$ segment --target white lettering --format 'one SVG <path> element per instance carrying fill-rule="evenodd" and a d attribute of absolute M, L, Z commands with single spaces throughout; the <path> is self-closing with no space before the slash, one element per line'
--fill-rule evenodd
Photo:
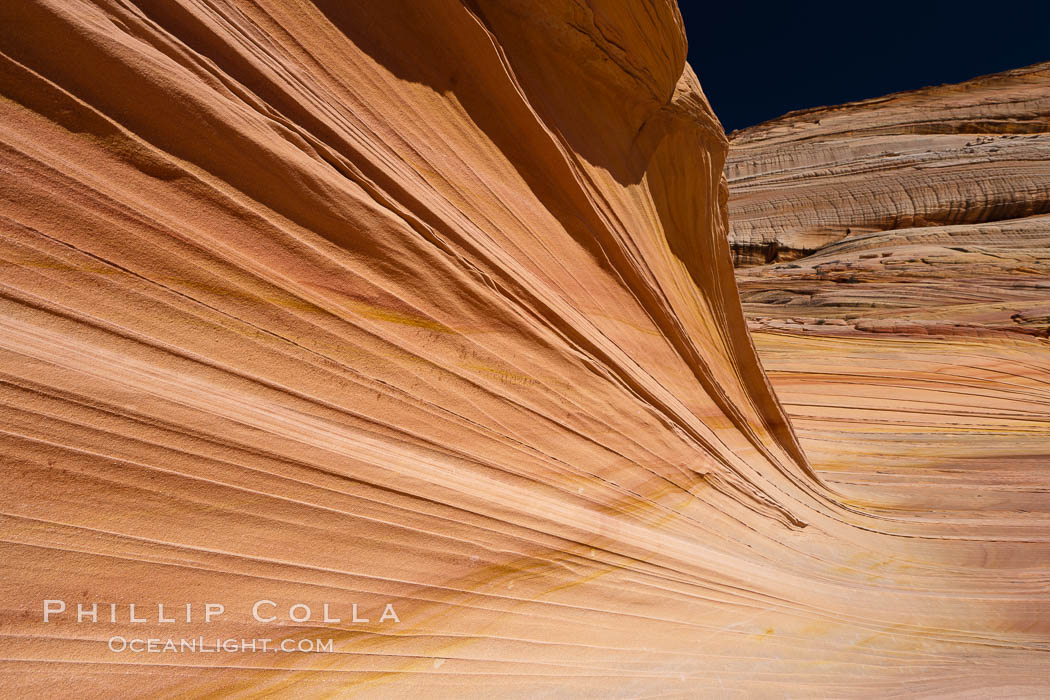
<path fill-rule="evenodd" d="M 66 604 L 61 600 L 45 600 L 43 613 L 45 623 L 49 622 L 50 614 L 60 614 L 66 610 Z"/>
<path fill-rule="evenodd" d="M 205 606 L 205 622 L 210 624 L 212 616 L 218 616 L 223 614 L 225 610 L 224 604 L 208 603 Z"/>
<path fill-rule="evenodd" d="M 310 608 L 307 605 L 299 603 L 294 605 L 289 608 L 289 617 L 296 622 L 303 622 L 307 621 L 311 618 L 312 612 Z M 305 616 L 301 617 L 297 616 L 295 611 L 298 609 L 305 610 Z"/>
<path fill-rule="evenodd" d="M 325 623 L 338 623 L 342 621 L 341 618 L 334 618 L 330 617 L 329 608 L 329 604 L 326 602 L 323 606 L 323 614 Z"/>
<path fill-rule="evenodd" d="M 260 600 L 255 603 L 252 608 L 252 616 L 256 621 L 265 623 L 277 620 L 276 616 L 272 616 L 264 618 L 259 615 L 259 608 L 264 605 L 276 607 L 276 603 L 269 600 Z"/>
<path fill-rule="evenodd" d="M 395 611 L 392 605 L 388 603 L 385 607 L 384 611 L 379 621 L 383 622 L 391 619 L 399 624 L 400 620 Z"/>
<path fill-rule="evenodd" d="M 92 622 L 97 622 L 97 604 L 92 604 L 89 612 L 81 603 L 77 603 L 77 621 L 78 623 L 82 622 L 85 617 L 90 617 Z"/>

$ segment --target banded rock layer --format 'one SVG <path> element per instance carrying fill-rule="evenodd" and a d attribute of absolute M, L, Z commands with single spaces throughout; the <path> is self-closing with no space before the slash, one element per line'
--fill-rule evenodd
<path fill-rule="evenodd" d="M 265 0 L 18 0 L 0 5 L 0 289 L 0 403 L 4 457 L 0 690 L 17 697 L 610 697 L 719 695 L 871 697 L 897 691 L 905 678 L 918 693 L 1037 693 L 1047 676 L 1046 512 L 995 527 L 965 518 L 940 519 L 852 500 L 813 472 L 758 363 L 740 308 L 726 235 L 725 137 L 688 65 L 681 16 L 670 1 L 574 2 Z M 132 654 L 110 650 L 112 637 L 333 640 L 334 649 L 317 653 Z M 120 607 L 115 620 L 79 621 L 71 610 L 42 622 L 45 599 Z M 192 622 L 130 621 L 128 604 L 198 609 Z M 274 600 L 278 619 L 258 622 L 249 612 L 255 600 Z M 1038 367 L 1029 367 L 1031 401 L 1046 403 Z M 198 612 L 208 602 L 224 604 L 225 614 L 206 624 Z M 293 620 L 293 604 L 309 605 L 313 617 Z M 399 622 L 378 619 L 386 603 L 395 606 Z M 341 622 L 320 618 L 325 602 Z"/>
<path fill-rule="evenodd" d="M 1047 64 L 973 81 L 794 114 L 735 135 L 729 150 L 731 236 L 744 308 L 765 368 L 814 468 L 843 501 L 888 518 L 945 524 L 998 541 L 995 556 L 1042 557 L 1049 509 L 1050 359 L 1050 216 L 1046 215 Z M 1016 689 L 1006 676 L 987 693 L 993 697 L 1039 697 L 1047 688 Z M 907 686 L 899 695 L 967 695 L 952 681 L 940 688 Z M 1021 531 L 1034 538 L 1010 555 L 1002 547 Z"/>
<path fill-rule="evenodd" d="M 801 111 L 734 134 L 727 169 L 730 185 L 731 238 L 745 310 L 755 327 L 838 334 L 856 332 L 968 336 L 1018 334 L 1047 338 L 1050 326 L 1050 63 L 957 83 L 837 106 Z"/>
<path fill-rule="evenodd" d="M 738 266 L 796 259 L 847 236 L 914 227 L 978 224 L 1050 213 L 1050 64 L 1045 63 L 967 81 L 834 106 L 799 111 L 734 133 L 726 171 L 732 192 L 730 203 L 731 237 Z"/>
<path fill-rule="evenodd" d="M 752 326 L 802 329 L 821 333 L 866 332 L 975 336 L 1021 334 L 1045 340 L 1050 332 L 1050 216 L 1036 216 L 994 223 L 905 229 L 853 236 L 821 248 L 817 253 L 792 262 L 738 269 L 738 279 L 746 312 L 752 317 Z"/>

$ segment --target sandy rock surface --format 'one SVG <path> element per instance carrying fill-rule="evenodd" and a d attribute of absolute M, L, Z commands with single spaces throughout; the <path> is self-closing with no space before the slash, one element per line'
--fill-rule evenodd
<path fill-rule="evenodd" d="M 932 344 L 874 365 L 884 346 L 803 348 L 773 368 L 813 458 L 807 458 L 758 361 L 738 298 L 727 234 L 726 139 L 685 59 L 686 42 L 676 5 L 665 1 L 512 3 L 478 0 L 138 2 L 30 0 L 0 3 L 0 440 L 3 448 L 0 690 L 5 697 L 886 697 L 895 693 L 1036 696 L 1046 685 L 1050 631 L 1045 463 L 1050 389 L 1046 363 L 1017 348 Z M 111 638 L 333 640 L 332 649 L 313 653 L 115 653 Z M 1002 471 L 992 436 L 1005 436 L 1021 456 Z M 914 413 L 901 414 L 885 388 L 906 382 Z M 164 622 L 156 603 L 195 610 L 191 621 Z M 1038 160 L 1018 207 L 1038 207 Z M 1043 136 L 1020 131 L 1018 153 L 1039 154 Z M 63 600 L 68 609 L 43 623 L 42 601 Z M 964 353 L 973 375 L 940 377 Z M 100 605 L 98 622 L 76 618 L 75 605 Z M 273 621 L 252 616 L 256 601 L 272 601 Z M 890 463 L 886 475 L 870 476 L 871 453 Z M 225 610 L 209 622 L 199 612 L 210 602 Z M 870 401 L 852 398 L 856 383 L 872 387 Z M 869 367 L 855 383 L 838 367 Z"/>

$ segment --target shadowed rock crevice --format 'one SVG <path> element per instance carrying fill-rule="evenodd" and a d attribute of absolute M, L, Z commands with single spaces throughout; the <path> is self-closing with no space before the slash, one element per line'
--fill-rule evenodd
<path fill-rule="evenodd" d="M 763 265 L 780 262 L 791 262 L 808 256 L 816 252 L 816 249 L 795 249 L 784 247 L 777 241 L 770 241 L 764 244 L 744 243 L 734 243 L 730 246 L 732 252 L 734 267 L 745 267 L 757 265 Z"/>

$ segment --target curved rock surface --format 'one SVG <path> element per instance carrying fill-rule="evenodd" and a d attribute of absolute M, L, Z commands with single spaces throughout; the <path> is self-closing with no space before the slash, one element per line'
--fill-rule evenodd
<path fill-rule="evenodd" d="M 761 264 L 798 258 L 847 236 L 902 228 L 981 223 L 1050 213 L 1050 62 L 951 85 L 934 87 L 836 106 L 804 110 L 734 133 L 726 170 L 732 193 L 730 201 L 731 239 L 738 265 Z"/>
<path fill-rule="evenodd" d="M 11 697 L 391 697 L 888 696 L 906 686 L 912 695 L 1038 695 L 1050 671 L 1046 502 L 1033 497 L 1028 516 L 988 520 L 850 494 L 813 472 L 758 362 L 740 308 L 726 235 L 725 137 L 688 65 L 680 15 L 666 0 L 518 4 L 485 0 L 118 2 L 114 0 L 19 0 L 0 5 L 0 289 L 0 404 L 4 460 L 0 690 Z M 290 654 L 113 652 L 114 637 L 334 640 L 330 651 Z M 1026 431 L 1041 436 L 1050 393 L 1044 365 L 1010 359 L 1025 378 L 1004 382 L 1002 412 L 1024 403 Z M 190 622 L 160 620 L 157 602 L 198 611 Z M 276 621 L 252 618 L 253 601 L 274 601 Z M 64 600 L 71 609 L 42 623 L 42 602 Z M 99 622 L 77 619 L 77 604 L 100 604 Z M 226 606 L 211 623 L 199 616 L 207 602 Z M 389 603 L 399 621 L 379 619 Z"/>
<path fill-rule="evenodd" d="M 1049 63 L 963 83 L 799 113 L 732 135 L 729 158 L 731 230 L 741 296 L 763 363 L 816 471 L 842 498 L 869 513 L 957 527 L 998 541 L 990 550 L 1008 559 L 1035 553 L 1042 545 L 1006 553 L 1013 535 L 1024 531 L 1042 542 L 1046 532 L 1050 486 L 1045 469 L 1050 432 L 1046 387 L 1050 378 L 1050 217 L 1046 213 Z M 1046 692 L 1011 688 L 1007 680 L 990 695 L 1037 696 Z M 944 691 L 910 688 L 903 695 L 968 694 L 948 682 Z"/>
<path fill-rule="evenodd" d="M 997 541 L 998 556 L 1026 556 L 1038 550 L 1019 543 L 1011 555 L 1006 542 L 1021 533 L 1047 532 L 1049 512 L 1046 466 L 1050 453 L 1050 406 L 1045 382 L 1050 374 L 1050 353 L 1021 336 L 961 336 L 937 339 L 899 335 L 817 335 L 778 330 L 756 333 L 754 337 L 770 376 L 816 469 L 847 500 L 890 518 L 904 517 L 945 524 L 951 522 Z M 1009 691 L 991 691 L 990 695 L 1011 695 Z"/>

